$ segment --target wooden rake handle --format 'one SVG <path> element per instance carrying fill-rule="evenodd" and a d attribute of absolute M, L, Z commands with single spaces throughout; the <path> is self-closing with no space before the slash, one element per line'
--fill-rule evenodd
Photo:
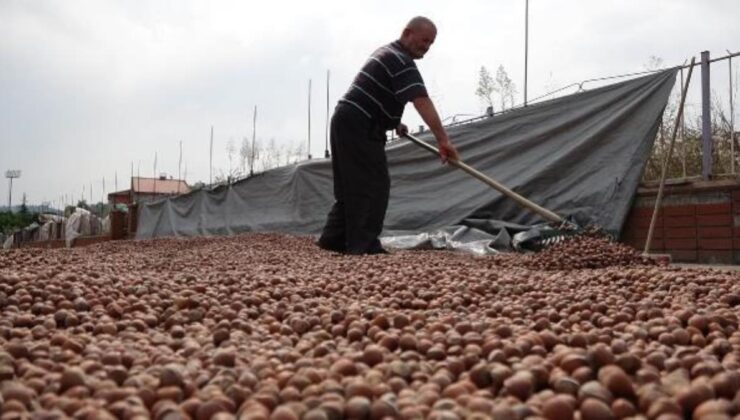
<path fill-rule="evenodd" d="M 511 190 L 502 184 L 469 166 L 459 159 L 447 159 L 450 164 L 457 167 L 472 176 L 483 182 L 501 193 L 515 201 L 522 206 L 534 212 L 550 222 L 565 223 L 564 219 L 555 213 L 542 207 Z M 408 133 L 402 136 L 439 157 L 439 150 L 435 147 Z"/>

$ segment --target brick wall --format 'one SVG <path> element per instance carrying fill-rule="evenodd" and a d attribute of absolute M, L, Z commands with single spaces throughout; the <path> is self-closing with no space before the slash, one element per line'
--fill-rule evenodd
<path fill-rule="evenodd" d="M 651 247 L 651 253 L 670 253 L 674 261 L 723 264 L 740 264 L 740 182 L 729 180 L 705 182 L 701 181 L 681 184 L 667 185 L 664 192 L 663 204 L 658 214 Z M 657 188 L 648 186 L 639 188 L 637 197 L 624 225 L 621 237 L 622 241 L 640 250 L 644 249 L 646 239 L 657 193 Z"/>

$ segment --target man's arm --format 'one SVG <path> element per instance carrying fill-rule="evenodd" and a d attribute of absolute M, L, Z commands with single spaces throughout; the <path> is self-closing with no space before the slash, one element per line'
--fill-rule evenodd
<path fill-rule="evenodd" d="M 458 160 L 459 156 L 457 151 L 450 141 L 431 99 L 425 96 L 421 96 L 413 100 L 414 106 L 426 124 L 429 126 L 437 141 L 442 162 L 446 163 L 448 159 Z"/>

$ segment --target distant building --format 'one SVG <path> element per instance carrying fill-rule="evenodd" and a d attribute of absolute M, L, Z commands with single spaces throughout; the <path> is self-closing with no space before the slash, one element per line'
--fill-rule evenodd
<path fill-rule="evenodd" d="M 108 201 L 110 205 L 123 204 L 127 205 L 152 201 L 161 198 L 190 192 L 190 188 L 184 180 L 172 179 L 165 176 L 161 176 L 157 178 L 132 177 L 130 189 L 116 192 L 108 194 Z"/>

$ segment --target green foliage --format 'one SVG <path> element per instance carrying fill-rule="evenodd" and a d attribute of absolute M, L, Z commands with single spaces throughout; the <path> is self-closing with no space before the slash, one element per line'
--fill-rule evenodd
<path fill-rule="evenodd" d="M 4 234 L 9 234 L 18 229 L 25 227 L 29 225 L 38 219 L 38 214 L 32 214 L 27 211 L 25 213 L 17 212 L 19 213 L 4 212 L 0 212 L 0 231 Z"/>
<path fill-rule="evenodd" d="M 475 94 L 489 106 L 492 107 L 493 105 L 493 94 L 495 90 L 494 83 L 493 79 L 485 66 L 481 66 L 479 77 L 478 86 L 475 92 Z"/>
<path fill-rule="evenodd" d="M 643 174 L 643 181 L 659 181 L 666 156 L 670 154 L 665 179 L 693 178 L 702 175 L 702 123 L 701 114 L 694 111 L 689 106 L 685 106 L 683 120 L 679 122 L 674 145 L 671 153 L 670 144 L 677 118 L 682 86 L 678 81 L 664 111 L 649 160 Z M 732 117 L 727 99 L 722 100 L 713 93 L 710 108 L 711 116 L 712 166 L 712 176 L 720 177 L 740 172 L 740 163 L 737 158 L 740 148 L 740 135 L 737 131 L 737 124 Z M 652 55 L 644 68 L 651 70 L 663 69 L 663 59 Z M 735 84 L 729 94 L 736 105 L 737 102 L 738 84 Z M 699 76 L 695 73 L 690 84 L 695 85 Z M 737 81 L 737 73 L 733 77 Z"/>
<path fill-rule="evenodd" d="M 497 70 L 495 80 L 486 67 L 482 66 L 479 73 L 478 87 L 474 93 L 490 107 L 493 108 L 494 97 L 498 98 L 500 106 L 498 110 L 502 111 L 514 107 L 514 97 L 517 92 L 516 86 L 511 79 L 502 65 L 500 65 Z"/>
<path fill-rule="evenodd" d="M 691 118 L 684 116 L 683 124 L 679 123 L 679 127 L 666 172 L 666 179 L 675 179 L 700 176 L 702 172 L 702 142 L 701 115 Z M 734 146 L 731 126 L 727 112 L 719 101 L 715 100 L 711 107 L 712 121 L 711 127 L 712 149 L 712 171 L 714 176 L 730 174 L 733 168 L 732 161 L 734 148 L 735 158 L 734 173 L 740 172 L 740 166 L 737 159 L 737 155 L 740 151 L 740 136 L 735 132 L 734 139 Z M 675 124 L 680 97 L 676 95 L 669 102 L 664 111 L 663 117 L 658 130 L 652 152 L 643 175 L 643 181 L 655 181 L 660 179 L 663 164 L 670 151 L 670 143 Z"/>

